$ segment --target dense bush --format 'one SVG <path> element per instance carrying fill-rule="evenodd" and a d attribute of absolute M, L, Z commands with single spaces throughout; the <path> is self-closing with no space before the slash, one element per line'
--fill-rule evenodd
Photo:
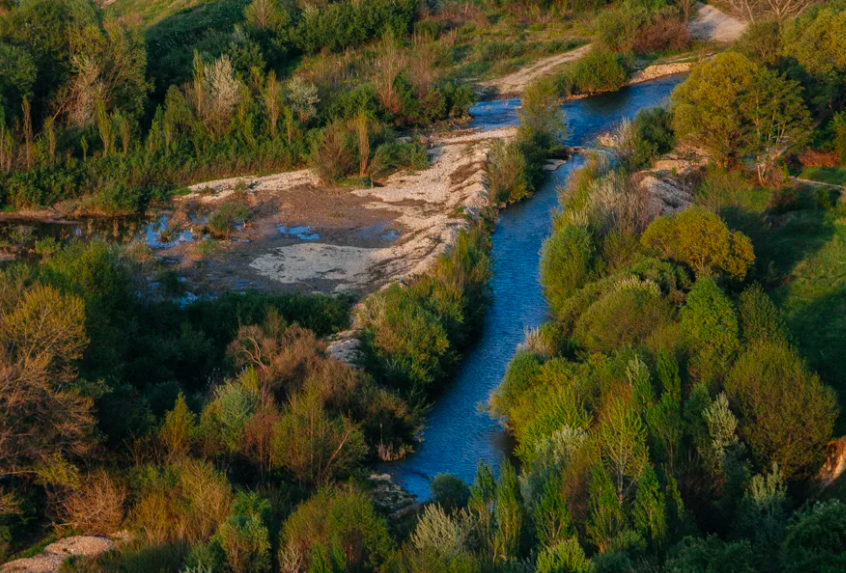
<path fill-rule="evenodd" d="M 560 76 L 556 80 L 560 93 L 565 96 L 580 94 L 592 95 L 600 92 L 614 90 L 624 85 L 628 80 L 630 75 L 622 57 L 610 51 L 599 48 L 595 48 L 577 62 L 572 69 L 565 72 Z"/>
<path fill-rule="evenodd" d="M 554 230 L 553 234 L 544 242 L 541 257 L 541 280 L 545 294 L 550 303 L 553 312 L 559 312 L 567 299 L 577 291 L 591 275 L 595 250 L 590 233 L 586 229 L 573 225 L 566 225 Z"/>

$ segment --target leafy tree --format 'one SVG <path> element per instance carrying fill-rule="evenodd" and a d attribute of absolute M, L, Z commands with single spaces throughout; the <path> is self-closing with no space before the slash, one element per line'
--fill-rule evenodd
<path fill-rule="evenodd" d="M 181 459 L 188 454 L 192 441 L 196 436 L 196 415 L 189 410 L 183 394 L 180 392 L 173 409 L 166 414 L 165 419 L 159 431 L 159 437 L 167 451 L 169 461 Z"/>
<path fill-rule="evenodd" d="M 725 164 L 731 162 L 743 145 L 746 128 L 746 121 L 742 103 L 752 89 L 757 70 L 755 65 L 739 53 L 724 53 L 694 68 L 687 80 L 674 90 L 672 96 L 675 130 L 680 139 L 707 149 L 718 163 Z"/>
<path fill-rule="evenodd" d="M 619 505 L 622 507 L 628 496 L 630 490 L 635 487 L 648 461 L 648 451 L 646 445 L 646 428 L 631 398 L 619 394 L 610 398 L 604 409 L 603 414 L 596 432 L 596 438 L 602 457 L 603 464 L 613 482 Z"/>
<path fill-rule="evenodd" d="M 365 456 L 366 450 L 362 433 L 354 423 L 344 416 L 332 417 L 326 411 L 318 394 L 312 390 L 293 397 L 273 430 L 272 447 L 274 465 L 290 470 L 302 484 L 325 485 L 334 479 L 349 474 Z"/>
<path fill-rule="evenodd" d="M 633 523 L 638 533 L 656 549 L 662 549 L 665 545 L 669 531 L 668 529 L 666 501 L 656 474 L 653 468 L 648 466 L 644 471 L 637 483 L 637 487 L 632 514 Z"/>
<path fill-rule="evenodd" d="M 788 573 L 834 573 L 846 567 L 846 506 L 835 500 L 813 505 L 798 515 L 793 523 L 789 526 L 787 535 L 782 548 L 784 556 L 784 570 Z"/>
<path fill-rule="evenodd" d="M 835 395 L 831 389 L 823 385 L 817 376 L 810 373 L 800 355 L 783 341 L 755 343 L 737 360 L 726 382 L 726 389 L 732 403 L 736 405 L 740 421 L 740 433 L 751 448 L 753 456 L 762 466 L 775 461 L 788 479 L 805 477 L 812 474 L 824 457 L 824 446 L 830 438 L 837 412 Z"/>
<path fill-rule="evenodd" d="M 494 500 L 496 528 L 494 539 L 494 561 L 507 561 L 520 555 L 525 534 L 526 518 L 516 472 L 510 462 L 504 460 L 500 467 L 500 475 L 496 485 L 496 491 Z"/>
<path fill-rule="evenodd" d="M 467 505 L 470 495 L 470 491 L 466 484 L 459 478 L 450 474 L 438 474 L 432 481 L 430 485 L 430 489 L 433 501 L 441 506 L 446 512 L 451 513 L 463 508 Z"/>
<path fill-rule="evenodd" d="M 757 560 L 752 548 L 748 542 L 744 541 L 733 543 L 727 543 L 714 536 L 710 536 L 705 539 L 689 537 L 673 549 L 672 553 L 667 565 L 667 570 L 672 573 L 756 573 L 756 566 Z"/>
<path fill-rule="evenodd" d="M 779 310 L 759 284 L 755 284 L 742 292 L 739 299 L 738 312 L 744 341 L 748 344 L 753 344 L 758 342 L 787 340 L 787 328 Z"/>
<path fill-rule="evenodd" d="M 702 209 L 688 209 L 679 214 L 656 219 L 642 235 L 641 242 L 645 247 L 655 250 L 667 257 L 686 264 L 700 275 L 713 276 L 719 272 L 733 278 L 742 280 L 754 261 L 753 247 L 750 239 L 738 231 L 732 232 L 717 215 Z"/>
<path fill-rule="evenodd" d="M 681 311 L 681 327 L 684 340 L 691 353 L 691 369 L 701 380 L 710 381 L 724 374 L 739 346 L 738 335 L 738 321 L 731 302 L 713 280 L 708 278 L 699 278 L 688 295 L 685 307 Z"/>
<path fill-rule="evenodd" d="M 226 556 L 228 570 L 234 573 L 266 573 L 271 570 L 270 539 L 269 541 L 268 523 L 270 519 L 271 507 L 269 502 L 253 492 L 241 492 L 235 498 L 232 515 L 220 526 L 214 539 L 221 547 Z"/>
<path fill-rule="evenodd" d="M 315 559 L 330 560 L 333 554 L 342 560 L 347 571 L 354 572 L 371 571 L 377 568 L 387 557 L 392 548 L 392 542 L 385 523 L 376 513 L 367 495 L 353 489 L 322 489 L 308 500 L 299 505 L 283 524 L 280 539 L 279 561 L 283 570 L 307 571 Z"/>
<path fill-rule="evenodd" d="M 537 559 L 536 569 L 537 573 L 588 573 L 592 570 L 590 561 L 586 556 L 576 537 L 570 537 L 542 550 Z"/>
<path fill-rule="evenodd" d="M 566 225 L 554 230 L 552 235 L 544 241 L 541 256 L 541 282 L 544 288 L 544 293 L 554 313 L 560 312 L 568 298 L 577 291 L 591 275 L 595 250 L 590 232 L 581 226 Z"/>

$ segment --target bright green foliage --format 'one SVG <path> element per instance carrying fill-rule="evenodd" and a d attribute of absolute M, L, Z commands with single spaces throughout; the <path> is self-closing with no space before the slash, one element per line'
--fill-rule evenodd
<path fill-rule="evenodd" d="M 749 344 L 771 341 L 775 342 L 787 339 L 787 329 L 780 311 L 760 286 L 756 284 L 746 289 L 739 297 L 738 312 L 744 341 Z"/>
<path fill-rule="evenodd" d="M 657 218 L 646 230 L 641 237 L 641 243 L 647 248 L 652 249 L 673 260 L 687 264 L 698 274 L 706 276 L 722 273 L 730 277 L 742 280 L 755 259 L 752 244 L 748 237 L 738 231 L 732 232 L 716 214 L 700 209 L 689 209 L 677 215 Z"/>
<path fill-rule="evenodd" d="M 824 446 L 830 438 L 837 413 L 836 400 L 832 391 L 821 383 L 818 377 L 810 372 L 799 354 L 785 343 L 776 341 L 756 344 L 740 357 L 734 366 L 726 383 L 727 392 L 739 415 L 741 434 L 750 446 L 754 458 L 760 463 L 775 462 L 787 478 L 805 477 L 816 471 L 824 453 Z"/>
<path fill-rule="evenodd" d="M 590 514 L 586 526 L 586 531 L 595 547 L 601 552 L 606 552 L 612 549 L 612 545 L 617 535 L 625 529 L 625 516 L 612 479 L 602 465 L 596 465 L 591 473 L 589 489 L 589 508 Z"/>
<path fill-rule="evenodd" d="M 159 431 L 159 438 L 167 450 L 170 459 L 180 459 L 188 454 L 192 441 L 196 437 L 196 415 L 188 409 L 184 395 L 180 393 L 173 409 L 166 414 L 164 421 Z"/>
<path fill-rule="evenodd" d="M 798 516 L 795 522 L 790 525 L 783 547 L 784 561 L 784 570 L 788 573 L 833 573 L 843 570 L 846 565 L 846 506 L 837 501 L 814 504 Z"/>
<path fill-rule="evenodd" d="M 541 370 L 541 363 L 538 356 L 531 351 L 522 349 L 517 351 L 508 366 L 504 379 L 495 392 L 491 400 L 493 409 L 500 415 L 508 413 L 517 407 L 520 400 L 528 394 L 539 381 Z"/>
<path fill-rule="evenodd" d="M 452 561 L 467 553 L 467 537 L 469 532 L 464 521 L 465 515 L 451 516 L 439 505 L 431 505 L 426 507 L 410 540 L 415 549 L 420 552 L 433 552 L 446 562 Z"/>
<path fill-rule="evenodd" d="M 633 524 L 638 533 L 655 548 L 660 549 L 665 546 L 668 534 L 667 513 L 665 497 L 654 469 L 647 467 L 638 481 L 634 504 L 632 511 L 632 518 Z"/>
<path fill-rule="evenodd" d="M 496 491 L 494 499 L 496 528 L 494 539 L 494 561 L 505 561 L 518 557 L 522 548 L 525 532 L 526 518 L 516 472 L 510 462 L 504 460 L 500 467 L 500 475 L 496 485 Z"/>
<path fill-rule="evenodd" d="M 242 492 L 237 495 L 233 508 L 233 513 L 220 527 L 216 535 L 216 539 L 226 555 L 228 570 L 234 573 L 268 573 L 271 569 L 271 560 L 268 524 L 270 517 L 270 503 L 255 493 Z"/>
<path fill-rule="evenodd" d="M 679 137 L 692 142 L 709 150 L 717 162 L 723 163 L 731 159 L 741 147 L 744 141 L 745 121 L 742 101 L 751 90 L 757 67 L 739 53 L 725 53 L 696 67 L 691 73 L 688 79 L 673 92 L 674 127 Z"/>
<path fill-rule="evenodd" d="M 628 345 L 636 346 L 644 343 L 652 332 L 669 323 L 672 315 L 672 308 L 664 299 L 657 285 L 650 281 L 643 281 L 633 278 L 620 280 L 616 287 L 591 305 L 577 321 L 573 336 L 579 345 L 592 352 L 609 352 Z"/>
<path fill-rule="evenodd" d="M 609 477 L 612 481 L 617 500 L 621 506 L 647 466 L 648 460 L 648 450 L 646 444 L 646 428 L 632 400 L 620 394 L 609 397 L 608 403 L 596 431 L 596 439 L 600 449 L 603 464 Z"/>
<path fill-rule="evenodd" d="M 537 559 L 536 569 L 537 573 L 587 573 L 591 571 L 590 561 L 585 555 L 576 537 L 569 537 L 553 545 L 542 550 Z"/>
<path fill-rule="evenodd" d="M 532 510 L 532 516 L 537 538 L 542 547 L 553 548 L 563 541 L 567 542 L 565 538 L 572 532 L 568 507 L 566 498 L 564 494 L 564 486 L 561 474 L 552 474 L 546 479 L 540 497 L 535 503 Z"/>
<path fill-rule="evenodd" d="M 673 94 L 674 126 L 680 138 L 708 150 L 716 162 L 725 165 L 731 163 L 745 153 L 755 158 L 762 180 L 782 153 L 806 140 L 810 128 L 808 112 L 802 100 L 799 85 L 768 69 L 757 65 L 739 53 L 725 53 L 695 68 L 690 77 Z"/>
<path fill-rule="evenodd" d="M 619 88 L 629 80 L 629 73 L 624 64 L 621 56 L 606 49 L 594 48 L 586 55 L 577 61 L 573 69 L 566 72 L 557 80 L 560 85 L 559 89 L 563 95 L 584 94 L 594 94 Z"/>
<path fill-rule="evenodd" d="M 589 277 L 592 269 L 595 250 L 590 233 L 583 227 L 572 225 L 566 225 L 554 230 L 553 234 L 544 241 L 541 257 L 541 282 L 544 288 L 544 293 L 554 313 L 561 310 L 566 300 L 574 294 Z"/>
<path fill-rule="evenodd" d="M 373 570 L 385 559 L 393 546 L 385 523 L 376 513 L 367 495 L 352 489 L 330 489 L 321 490 L 307 501 L 299 505 L 283 524 L 280 540 L 279 560 L 284 564 L 299 564 L 306 571 L 317 557 L 323 561 L 342 561 L 348 570 L 355 571 Z"/>
<path fill-rule="evenodd" d="M 681 324 L 684 340 L 691 353 L 691 368 L 701 380 L 708 381 L 720 376 L 725 372 L 738 348 L 738 321 L 732 303 L 712 279 L 700 278 L 689 293 L 685 307 L 681 310 Z"/>

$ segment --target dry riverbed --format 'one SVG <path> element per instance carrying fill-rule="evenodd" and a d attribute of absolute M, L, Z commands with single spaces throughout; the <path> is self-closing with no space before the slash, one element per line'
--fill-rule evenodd
<path fill-rule="evenodd" d="M 246 205 L 252 214 L 249 221 L 235 230 L 227 241 L 182 241 L 157 253 L 176 266 L 190 291 L 198 294 L 250 289 L 316 292 L 373 291 L 388 283 L 424 271 L 453 244 L 456 237 L 489 201 L 483 171 L 491 141 L 512 135 L 510 128 L 481 133 L 468 132 L 433 142 L 430 151 L 430 167 L 422 171 L 396 173 L 372 188 L 334 187 L 321 184 L 309 169 L 261 177 L 243 177 L 193 185 L 191 194 L 178 198 L 172 221 L 204 220 L 217 208 L 230 201 Z"/>

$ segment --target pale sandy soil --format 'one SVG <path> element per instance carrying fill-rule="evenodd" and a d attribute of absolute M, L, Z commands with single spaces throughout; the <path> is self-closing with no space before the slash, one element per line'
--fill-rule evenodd
<path fill-rule="evenodd" d="M 58 571 L 65 560 L 72 556 L 92 556 L 114 549 L 115 543 L 106 537 L 75 536 L 65 538 L 46 546 L 42 554 L 29 558 L 15 560 L 0 566 L 0 573 L 50 573 Z"/>
<path fill-rule="evenodd" d="M 512 128 L 485 132 L 465 132 L 451 138 L 435 140 L 430 150 L 431 167 L 417 173 L 396 173 L 372 188 L 335 188 L 322 185 L 309 170 L 253 178 L 242 177 L 194 185 L 191 194 L 179 199 L 185 212 L 203 208 L 206 212 L 227 201 L 238 200 L 248 204 L 255 214 L 248 226 L 235 234 L 235 241 L 221 241 L 222 252 L 198 257 L 195 244 L 184 243 L 160 253 L 165 257 L 175 261 L 193 293 L 254 288 L 269 290 L 301 290 L 309 292 L 370 292 L 396 280 L 426 271 L 439 255 L 447 251 L 461 232 L 488 202 L 484 168 L 491 141 L 513 135 Z M 319 237 L 305 240 L 280 233 L 277 226 L 306 226 Z"/>
<path fill-rule="evenodd" d="M 590 51 L 592 45 L 588 44 L 567 52 L 543 58 L 513 73 L 500 78 L 480 83 L 481 87 L 495 92 L 503 96 L 515 95 L 521 93 L 527 85 L 536 80 L 550 75 L 564 64 L 578 60 Z"/>
<path fill-rule="evenodd" d="M 747 24 L 728 15 L 713 6 L 700 3 L 697 7 L 697 15 L 688 25 L 689 32 L 694 39 L 710 41 L 721 43 L 730 43 L 738 39 L 746 28 Z"/>
<path fill-rule="evenodd" d="M 528 85 L 538 79 L 552 75 L 563 65 L 577 60 L 585 56 L 593 45 L 587 44 L 576 49 L 540 59 L 511 74 L 478 84 L 487 92 L 495 93 L 502 97 L 510 97 L 520 95 Z M 695 39 L 720 43 L 731 43 L 741 36 L 746 27 L 745 23 L 729 16 L 712 6 L 700 3 L 696 17 L 687 25 L 690 32 Z M 635 72 L 629 84 L 635 84 L 665 76 L 689 71 L 695 65 L 694 61 L 681 63 L 669 63 L 653 65 Z"/>

